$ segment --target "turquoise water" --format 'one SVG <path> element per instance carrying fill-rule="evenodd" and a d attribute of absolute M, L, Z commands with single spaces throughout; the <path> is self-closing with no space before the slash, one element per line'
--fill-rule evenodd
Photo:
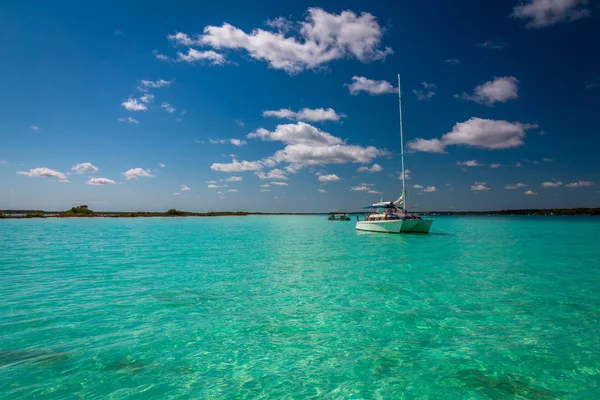
<path fill-rule="evenodd" d="M 205 398 L 444 399 L 600 399 L 600 218 L 536 217 L 437 217 L 434 226 L 452 234 L 421 236 L 362 233 L 354 231 L 354 222 L 328 222 L 325 216 L 266 216 L 232 218 L 62 219 L 0 221 L 0 398 L 134 399 Z"/>

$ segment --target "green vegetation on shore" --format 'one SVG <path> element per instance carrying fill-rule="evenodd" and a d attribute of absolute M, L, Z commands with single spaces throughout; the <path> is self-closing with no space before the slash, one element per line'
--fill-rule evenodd
<path fill-rule="evenodd" d="M 256 215 L 325 215 L 328 213 L 278 213 L 244 212 L 240 211 L 232 212 L 214 212 L 214 211 L 203 213 L 182 211 L 174 209 L 170 209 L 165 212 L 107 212 L 90 210 L 87 205 L 81 205 L 62 212 L 37 210 L 0 210 L 0 218 L 36 218 L 59 217 L 65 218 L 76 217 L 103 217 L 108 218 L 112 217 L 119 218 L 146 217 L 191 217 L 239 216 Z M 490 215 L 494 215 L 517 216 L 521 215 L 540 216 L 600 216 L 600 208 L 572 208 L 570 209 L 534 209 L 512 210 L 484 211 L 456 211 L 434 212 L 420 212 L 424 215 L 456 215 L 460 216 L 477 215 L 483 216 Z M 360 211 L 360 215 L 366 212 Z M 354 214 L 355 212 L 347 212 Z"/>
<path fill-rule="evenodd" d="M 187 217 L 192 216 L 203 217 L 226 216 L 245 216 L 249 214 L 245 212 L 212 212 L 203 213 L 189 212 L 171 209 L 165 212 L 111 212 L 93 211 L 86 205 L 81 205 L 68 210 L 59 212 L 53 211 L 31 210 L 0 210 L 0 218 L 39 218 L 58 217 L 63 218 L 100 217 L 109 218 L 113 217 L 118 218 L 149 217 Z"/>
<path fill-rule="evenodd" d="M 600 215 L 600 208 L 572 208 L 570 209 L 533 209 L 511 210 L 483 211 L 462 211 L 440 212 L 424 212 L 421 214 L 434 215 L 522 215 L 545 216 L 550 216 L 554 215 L 559 216 L 595 215 Z"/>
<path fill-rule="evenodd" d="M 79 205 L 81 206 L 71 208 L 70 210 L 64 211 L 59 213 L 60 218 L 61 217 L 92 217 L 97 216 L 95 212 L 89 209 L 87 205 Z"/>

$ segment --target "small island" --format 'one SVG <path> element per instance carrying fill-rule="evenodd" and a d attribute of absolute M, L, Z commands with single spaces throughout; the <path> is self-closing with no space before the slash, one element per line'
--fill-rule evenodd
<path fill-rule="evenodd" d="M 89 209 L 87 205 L 79 205 L 81 206 L 71 208 L 70 210 L 64 211 L 59 213 L 59 217 L 95 217 L 96 213 L 93 211 Z"/>

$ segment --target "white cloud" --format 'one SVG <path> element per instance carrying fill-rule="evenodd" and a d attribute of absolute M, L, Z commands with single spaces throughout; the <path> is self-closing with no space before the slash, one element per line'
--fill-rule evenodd
<path fill-rule="evenodd" d="M 155 177 L 151 173 L 150 169 L 145 170 L 141 168 L 133 168 L 124 172 L 123 174 L 127 180 L 133 179 L 137 179 L 141 177 Z"/>
<path fill-rule="evenodd" d="M 473 167 L 477 167 L 482 166 L 484 165 L 480 163 L 476 160 L 470 160 L 468 161 L 461 161 L 457 162 L 457 165 L 462 166 Z"/>
<path fill-rule="evenodd" d="M 239 191 L 236 189 L 229 189 L 228 192 L 233 193 L 235 193 Z"/>
<path fill-rule="evenodd" d="M 499 163 L 493 163 L 495 164 L 490 164 L 490 168 L 494 169 L 499 168 L 503 165 Z"/>
<path fill-rule="evenodd" d="M 218 182 L 214 180 L 210 180 L 205 182 L 208 184 L 215 184 Z"/>
<path fill-rule="evenodd" d="M 289 109 L 283 109 L 283 108 L 279 110 L 267 110 L 262 113 L 263 118 L 264 117 L 274 117 L 278 118 L 295 119 L 297 116 L 297 112 L 295 112 Z"/>
<path fill-rule="evenodd" d="M 142 80 L 139 82 L 141 83 L 140 88 L 144 89 L 151 88 L 159 88 L 171 85 L 172 81 L 167 81 L 163 79 L 161 79 L 156 81 Z"/>
<path fill-rule="evenodd" d="M 285 168 L 292 173 L 306 165 L 318 165 L 338 163 L 368 163 L 376 157 L 389 154 L 388 152 L 371 146 L 365 147 L 345 144 L 343 140 L 304 122 L 293 124 L 278 125 L 274 131 L 270 131 L 260 128 L 246 136 L 250 138 L 257 138 L 268 141 L 280 141 L 288 144 L 285 148 L 278 151 L 267 159 L 263 160 L 264 165 L 269 164 L 273 165 L 284 162 L 292 165 Z"/>
<path fill-rule="evenodd" d="M 369 163 L 375 158 L 379 156 L 388 155 L 387 151 L 378 149 L 372 146 L 364 147 L 353 145 L 345 145 L 340 144 L 334 145 L 325 145 L 296 144 L 287 146 L 282 150 L 278 151 L 270 158 L 278 163 L 285 162 L 297 166 L 333 164 L 354 163 L 361 163 L 365 164 Z"/>
<path fill-rule="evenodd" d="M 238 176 L 232 176 L 226 179 L 225 178 L 225 182 L 238 182 L 243 180 L 243 178 Z"/>
<path fill-rule="evenodd" d="M 288 178 L 286 172 L 280 169 L 273 169 L 267 173 L 260 171 L 254 173 L 260 178 L 258 179 L 268 179 L 283 180 L 287 180 Z"/>
<path fill-rule="evenodd" d="M 370 167 L 366 166 L 359 167 L 357 171 L 360 172 L 367 172 L 374 173 L 382 171 L 384 169 L 378 164 L 374 164 Z"/>
<path fill-rule="evenodd" d="M 274 181 L 276 182 L 271 182 L 271 185 L 282 186 L 290 186 L 285 182 L 278 182 Z"/>
<path fill-rule="evenodd" d="M 546 162 L 554 162 L 554 159 L 548 158 L 543 158 L 543 161 Z"/>
<path fill-rule="evenodd" d="M 338 145 L 343 143 L 342 139 L 338 138 L 311 125 L 303 122 L 299 122 L 295 124 L 288 124 L 278 125 L 274 131 L 269 131 L 263 128 L 260 128 L 246 136 L 249 138 L 259 138 L 263 140 L 277 141 L 281 141 L 287 144 L 328 145 Z"/>
<path fill-rule="evenodd" d="M 350 188 L 351 191 L 366 191 L 364 192 L 371 190 L 367 185 L 361 184 L 362 185 L 355 186 Z"/>
<path fill-rule="evenodd" d="M 163 102 L 160 107 L 165 109 L 165 111 L 169 113 L 173 113 L 176 109 L 172 107 L 169 103 L 165 102 Z"/>
<path fill-rule="evenodd" d="M 268 184 L 261 184 L 260 187 L 263 188 L 268 188 L 271 186 Z"/>
<path fill-rule="evenodd" d="M 31 177 L 44 177 L 50 179 L 55 179 L 63 183 L 69 183 L 70 181 L 66 179 L 66 177 L 64 173 L 44 167 L 31 169 L 27 172 L 23 171 L 18 171 L 17 174 L 26 176 Z"/>
<path fill-rule="evenodd" d="M 378 149 L 372 146 L 364 147 L 353 145 L 347 145 L 343 140 L 304 122 L 293 124 L 278 125 L 273 132 L 262 127 L 247 135 L 248 138 L 256 138 L 266 141 L 280 141 L 286 144 L 284 148 L 276 152 L 271 156 L 258 161 L 245 161 L 241 163 L 235 161 L 228 164 L 212 164 L 211 169 L 226 172 L 237 172 L 243 170 L 261 171 L 263 167 L 272 168 L 282 163 L 288 164 L 283 168 L 290 173 L 295 173 L 304 166 L 347 163 L 360 163 L 365 164 L 369 163 L 378 156 L 384 156 L 390 154 L 385 150 Z M 280 179 L 278 178 L 264 178 L 268 175 L 260 171 L 257 175 L 262 179 Z M 212 143 L 223 143 L 221 141 L 211 140 Z M 286 172 L 279 169 L 283 175 Z"/>
<path fill-rule="evenodd" d="M 223 55 L 212 50 L 203 51 L 199 51 L 195 49 L 189 48 L 187 54 L 180 52 L 177 53 L 177 58 L 172 61 L 181 62 L 185 62 L 192 63 L 200 61 L 203 62 L 207 62 L 212 65 L 217 66 L 221 66 L 227 64 L 227 60 Z M 168 58 L 164 57 L 168 60 Z"/>
<path fill-rule="evenodd" d="M 234 145 L 239 147 L 247 144 L 248 143 L 244 140 L 234 138 L 228 139 L 210 139 L 209 137 L 209 142 L 212 144 L 221 144 L 228 143 L 228 142 Z"/>
<path fill-rule="evenodd" d="M 577 181 L 579 182 L 575 182 L 567 184 L 564 186 L 571 188 L 582 187 L 586 187 L 593 186 L 594 184 L 593 182 L 587 181 Z"/>
<path fill-rule="evenodd" d="M 155 96 L 153 94 L 147 93 L 140 97 L 140 101 L 147 104 L 153 101 Z"/>
<path fill-rule="evenodd" d="M 297 112 L 288 109 L 272 110 L 267 110 L 262 113 L 262 117 L 273 117 L 282 118 L 300 121 L 311 121 L 315 122 L 328 121 L 337 121 L 347 116 L 344 114 L 338 114 L 334 109 L 330 108 L 327 109 L 321 108 L 314 109 L 304 108 Z"/>
<path fill-rule="evenodd" d="M 425 193 L 430 193 L 438 191 L 438 189 L 434 186 L 429 186 L 425 187 L 421 185 L 417 184 L 411 186 L 415 189 L 418 189 Z"/>
<path fill-rule="evenodd" d="M 323 189 L 318 189 L 318 192 L 321 193 L 327 193 L 327 190 Z"/>
<path fill-rule="evenodd" d="M 127 100 L 120 104 L 127 109 L 129 111 L 146 111 L 148 106 L 144 105 L 146 104 L 140 103 L 136 100 L 138 99 L 130 98 Z"/>
<path fill-rule="evenodd" d="M 519 4 L 513 8 L 513 17 L 529 20 L 527 24 L 528 27 L 538 28 L 550 26 L 562 22 L 569 22 L 588 17 L 591 15 L 587 0 L 529 0 L 525 3 Z"/>
<path fill-rule="evenodd" d="M 234 145 L 239 147 L 247 144 L 247 142 L 243 140 L 233 138 L 229 140 L 230 143 Z"/>
<path fill-rule="evenodd" d="M 116 182 L 110 179 L 103 177 L 94 177 L 85 182 L 86 184 L 94 186 L 103 186 L 109 184 L 116 184 Z"/>
<path fill-rule="evenodd" d="M 297 164 L 291 164 L 289 165 L 288 165 L 284 168 L 287 172 L 295 174 L 296 173 L 305 166 Z M 267 161 L 273 163 L 275 166 L 276 162 L 270 159 L 268 159 L 264 161 Z"/>
<path fill-rule="evenodd" d="M 520 188 L 527 187 L 527 185 L 522 183 L 516 183 L 518 184 L 511 185 L 507 185 L 504 187 L 508 190 L 514 190 Z"/>
<path fill-rule="evenodd" d="M 268 189 L 261 189 L 260 192 L 270 192 L 270 190 Z"/>
<path fill-rule="evenodd" d="M 461 64 L 461 60 L 455 58 L 453 59 L 446 59 L 445 62 L 446 63 L 453 65 L 456 65 Z"/>
<path fill-rule="evenodd" d="M 74 165 L 71 169 L 71 170 L 76 172 L 78 174 L 90 173 L 94 173 L 98 171 L 99 169 L 92 164 L 88 162 L 84 162 L 86 163 L 82 163 Z"/>
<path fill-rule="evenodd" d="M 586 91 L 587 90 L 593 89 L 600 86 L 600 77 L 595 77 L 592 81 L 588 82 L 587 81 L 584 87 Z"/>
<path fill-rule="evenodd" d="M 177 32 L 176 34 L 170 35 L 167 36 L 168 39 L 178 45 L 185 46 L 191 46 L 197 43 L 186 34 L 181 32 Z"/>
<path fill-rule="evenodd" d="M 500 50 L 504 48 L 505 46 L 502 44 L 495 43 L 490 41 L 486 41 L 481 43 L 480 42 L 479 46 L 485 48 L 497 50 Z"/>
<path fill-rule="evenodd" d="M 0 160 L 0 165 L 7 165 L 8 163 L 8 162 L 4 160 Z"/>
<path fill-rule="evenodd" d="M 165 168 L 167 166 L 163 163 L 159 163 L 159 165 L 161 168 Z"/>
<path fill-rule="evenodd" d="M 445 144 L 441 140 L 437 139 L 428 139 L 418 138 L 411 141 L 407 144 L 408 148 L 414 151 L 428 152 L 433 153 L 445 153 Z"/>
<path fill-rule="evenodd" d="M 139 121 L 137 119 L 129 117 L 125 118 L 126 117 L 120 117 L 122 118 L 118 118 L 119 123 L 120 122 L 129 123 L 139 124 Z"/>
<path fill-rule="evenodd" d="M 286 36 L 286 32 L 281 28 L 293 26 L 282 19 L 271 20 L 271 25 L 276 31 L 256 29 L 248 33 L 226 22 L 221 26 L 205 26 L 203 34 L 191 38 L 184 33 L 170 34 L 169 39 L 182 46 L 205 45 L 217 49 L 244 50 L 254 59 L 267 62 L 270 68 L 283 70 L 290 74 L 295 74 L 307 69 L 316 69 L 333 60 L 345 58 L 355 58 L 363 62 L 383 59 L 394 51 L 390 48 L 380 48 L 383 31 L 374 16 L 368 13 L 358 15 L 351 11 L 344 11 L 339 14 L 330 14 L 319 8 L 308 8 L 306 21 L 298 23 L 299 30 L 294 35 Z M 195 60 L 195 56 L 188 52 L 188 55 L 178 55 L 183 61 Z"/>
<path fill-rule="evenodd" d="M 516 78 L 511 76 L 512 77 L 494 77 L 494 80 L 485 82 L 485 83 L 476 87 L 472 96 L 465 93 L 453 95 L 454 97 L 475 102 L 486 105 L 491 106 L 496 103 L 504 103 L 509 100 L 518 98 L 518 86 L 519 82 Z"/>
<path fill-rule="evenodd" d="M 210 189 L 214 189 L 222 187 L 221 186 L 213 184 L 208 184 L 208 186 L 206 186 Z"/>
<path fill-rule="evenodd" d="M 491 190 L 490 188 L 486 186 L 486 182 L 475 182 L 474 185 L 471 186 L 470 190 L 473 191 L 484 191 Z"/>
<path fill-rule="evenodd" d="M 424 90 L 417 90 L 415 89 L 411 91 L 417 96 L 417 98 L 419 101 L 432 99 L 431 98 L 435 95 L 436 95 L 437 86 L 435 84 L 431 84 L 426 82 L 421 82 L 424 88 Z"/>
<path fill-rule="evenodd" d="M 30 129 L 35 130 L 33 131 L 38 131 L 40 129 L 39 126 L 34 125 L 30 125 Z"/>
<path fill-rule="evenodd" d="M 271 20 L 266 20 L 266 24 L 271 27 L 282 33 L 285 33 L 289 31 L 293 28 L 293 23 L 286 18 L 284 17 L 278 17 Z"/>
<path fill-rule="evenodd" d="M 520 162 L 516 162 L 515 165 L 515 167 L 522 167 L 522 164 Z"/>
<path fill-rule="evenodd" d="M 231 172 L 257 171 L 263 168 L 263 163 L 256 161 L 245 161 L 239 162 L 236 160 L 234 160 L 230 163 L 213 163 L 210 168 L 215 171 L 233 173 Z"/>
<path fill-rule="evenodd" d="M 541 186 L 544 188 L 551 188 L 558 187 L 563 185 L 563 183 L 555 179 L 552 180 L 554 181 L 547 182 L 543 182 Z"/>
<path fill-rule="evenodd" d="M 398 93 L 398 89 L 394 87 L 391 83 L 383 80 L 378 81 L 369 79 L 365 77 L 353 76 L 351 84 L 344 84 L 349 88 L 350 94 L 354 95 L 358 95 L 362 91 L 366 92 L 371 95 L 378 95 L 394 93 Z"/>
<path fill-rule="evenodd" d="M 527 190 L 526 192 L 525 190 L 525 195 L 537 195 L 537 192 L 535 192 L 531 190 Z"/>
<path fill-rule="evenodd" d="M 320 175 L 318 176 L 318 180 L 321 182 L 331 182 L 338 181 L 342 180 L 335 174 L 328 174 L 326 175 Z"/>
<path fill-rule="evenodd" d="M 405 180 L 411 180 L 413 175 L 412 170 L 406 169 L 405 172 Z M 402 173 L 400 172 L 396 172 L 397 175 L 399 180 L 402 180 Z"/>
<path fill-rule="evenodd" d="M 443 135 L 441 139 L 416 139 L 408 143 L 408 147 L 415 151 L 420 151 L 441 153 L 445 152 L 445 147 L 451 145 L 463 145 L 485 149 L 506 149 L 523 145 L 527 129 L 537 128 L 537 124 L 525 124 L 518 122 L 510 122 L 502 120 L 491 120 L 474 117 L 464 122 L 458 123 L 454 126 L 452 131 Z"/>
<path fill-rule="evenodd" d="M 180 191 L 184 192 L 185 191 L 189 191 L 192 189 L 187 186 L 185 185 L 180 185 Z"/>

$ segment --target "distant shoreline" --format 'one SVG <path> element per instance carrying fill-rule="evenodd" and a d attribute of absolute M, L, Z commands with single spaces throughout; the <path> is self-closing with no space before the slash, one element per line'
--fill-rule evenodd
<path fill-rule="evenodd" d="M 295 213 L 291 212 L 285 213 L 249 212 L 208 212 L 204 213 L 180 211 L 156 212 L 104 212 L 100 211 L 87 214 L 71 214 L 68 212 L 36 210 L 0 210 L 0 218 L 9 219 L 54 218 L 137 218 L 160 217 L 211 217 L 277 215 L 327 215 L 329 212 L 315 213 Z M 549 216 L 600 216 L 600 208 L 573 208 L 571 209 L 531 209 L 509 210 L 483 211 L 434 211 L 420 212 L 420 214 L 430 216 Z M 359 211 L 349 211 L 348 214 L 367 214 L 367 212 Z"/>

